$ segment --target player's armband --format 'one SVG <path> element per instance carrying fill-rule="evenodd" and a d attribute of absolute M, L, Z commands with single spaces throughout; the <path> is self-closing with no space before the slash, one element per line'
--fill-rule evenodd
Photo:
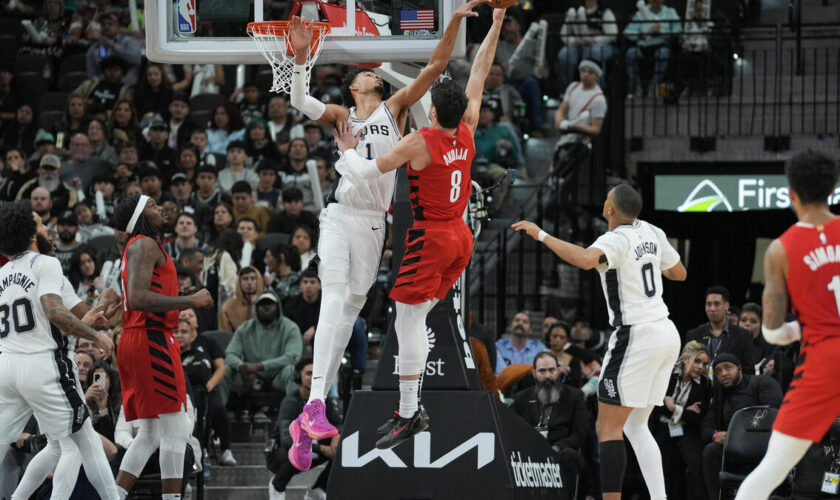
<path fill-rule="evenodd" d="M 801 329 L 799 323 L 795 321 L 785 323 L 776 329 L 770 329 L 763 325 L 762 326 L 762 332 L 766 341 L 772 344 L 779 345 L 786 345 L 801 340 Z"/>

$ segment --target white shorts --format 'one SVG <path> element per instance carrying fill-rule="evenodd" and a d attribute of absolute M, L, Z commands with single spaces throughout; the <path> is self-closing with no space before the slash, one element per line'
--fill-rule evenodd
<path fill-rule="evenodd" d="M 351 294 L 366 295 L 377 278 L 385 237 L 386 228 L 385 213 L 371 210 L 358 209 L 332 202 L 321 212 L 318 248 L 319 266 L 319 277 L 322 285 L 339 282 L 348 284 Z"/>
<path fill-rule="evenodd" d="M 680 352 L 680 339 L 678 331 L 670 319 L 664 318 L 660 320 L 618 328 L 610 335 L 608 351 L 604 359 L 598 387 L 599 401 L 609 404 L 631 407 L 641 407 L 661 405 L 666 394 L 669 381 Z"/>
<path fill-rule="evenodd" d="M 40 432 L 47 435 L 51 439 L 61 439 L 80 429 L 89 415 L 76 374 L 75 364 L 61 351 L 30 354 L 0 353 L 0 446 L 13 442 L 20 436 L 28 420 L 33 414 L 37 420 Z"/>

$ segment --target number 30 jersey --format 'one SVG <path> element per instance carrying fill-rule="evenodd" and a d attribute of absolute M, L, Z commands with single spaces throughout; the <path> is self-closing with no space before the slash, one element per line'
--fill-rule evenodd
<path fill-rule="evenodd" d="M 662 298 L 662 270 L 667 270 L 678 264 L 680 260 L 679 255 L 669 242 L 663 231 L 657 227 L 644 221 L 637 220 L 631 225 L 622 225 L 604 234 L 595 241 L 592 246 L 603 251 L 608 262 L 595 268 L 599 271 L 610 317 L 610 324 L 615 328 L 655 321 L 668 317 L 669 311 Z"/>
<path fill-rule="evenodd" d="M 803 341 L 811 344 L 827 338 L 840 335 L 840 218 L 836 218 L 827 224 L 816 226 L 800 222 L 790 227 L 779 239 L 783 246 L 788 259 L 788 270 L 786 285 L 791 301 L 793 312 L 801 326 Z"/>
<path fill-rule="evenodd" d="M 53 294 L 63 298 L 66 281 L 63 276 L 61 264 L 56 258 L 32 252 L 27 252 L 0 268 L 0 352 L 7 353 L 29 354 L 52 351 L 58 349 L 66 349 L 66 341 L 57 328 L 47 320 L 39 299 L 44 295 Z"/>

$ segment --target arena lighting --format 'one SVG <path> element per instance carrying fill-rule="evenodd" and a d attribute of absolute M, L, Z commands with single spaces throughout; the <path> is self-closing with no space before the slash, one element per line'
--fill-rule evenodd
<path fill-rule="evenodd" d="M 734 60 L 738 60 L 739 59 L 739 55 L 737 53 L 733 53 L 733 58 Z"/>
<path fill-rule="evenodd" d="M 530 137 L 529 134 L 525 133 L 524 135 L 523 133 L 523 139 L 527 141 Z"/>

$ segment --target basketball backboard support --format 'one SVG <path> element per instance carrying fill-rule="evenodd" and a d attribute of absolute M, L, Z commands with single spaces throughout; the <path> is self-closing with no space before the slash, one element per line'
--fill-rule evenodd
<path fill-rule="evenodd" d="M 332 31 L 317 62 L 322 64 L 396 61 L 409 62 L 425 62 L 430 57 L 455 9 L 464 4 L 466 0 L 346 0 L 340 6 L 336 0 L 327 2 L 301 1 L 303 18 L 314 20 L 326 11 L 330 11 L 330 19 L 319 19 L 331 23 Z M 146 54 L 151 61 L 175 64 L 265 64 L 265 60 L 254 41 L 248 36 L 245 29 L 248 21 L 283 20 L 288 18 L 289 8 L 275 10 L 268 0 L 145 0 Z M 465 52 L 465 30 L 463 22 L 452 57 L 462 57 Z M 288 3 L 290 7 L 297 2 L 291 1 L 278 4 Z M 379 31 L 379 35 L 372 34 L 371 30 Z"/>

